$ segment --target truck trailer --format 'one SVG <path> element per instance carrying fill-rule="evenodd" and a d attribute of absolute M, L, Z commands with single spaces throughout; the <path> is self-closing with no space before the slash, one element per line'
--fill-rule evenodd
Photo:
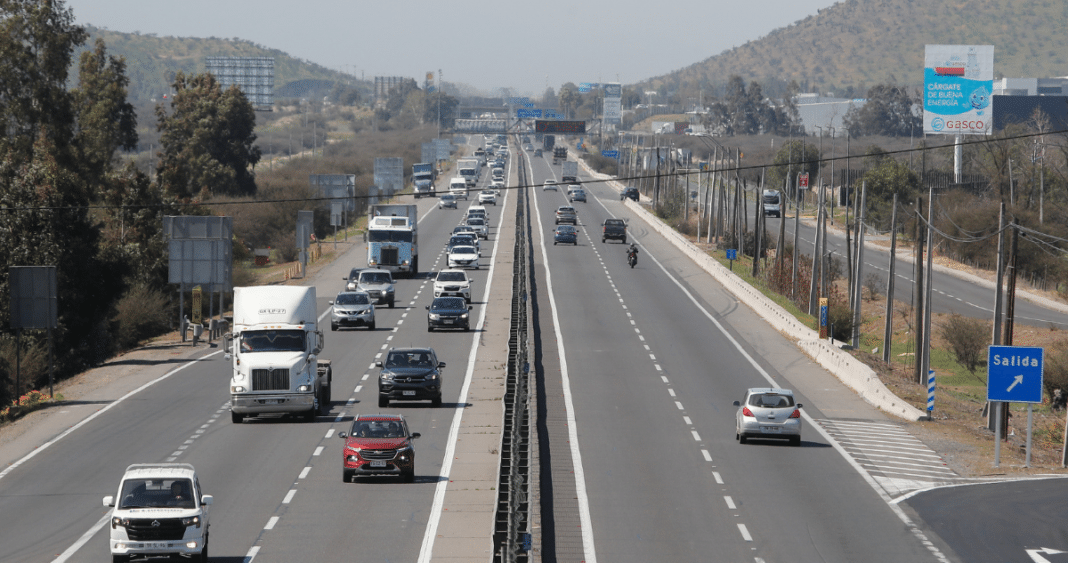
<path fill-rule="evenodd" d="M 230 409 L 233 423 L 241 423 L 245 417 L 271 413 L 301 415 L 305 421 L 313 421 L 318 414 L 327 412 L 330 406 L 332 373 L 331 362 L 318 357 L 324 346 L 323 334 L 317 327 L 316 291 L 314 287 L 293 286 L 234 287 L 234 317 L 233 331 L 224 337 L 225 358 L 233 364 L 230 384 Z"/>

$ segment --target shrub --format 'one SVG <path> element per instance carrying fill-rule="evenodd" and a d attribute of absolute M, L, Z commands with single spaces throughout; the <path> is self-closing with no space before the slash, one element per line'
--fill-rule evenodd
<path fill-rule="evenodd" d="M 943 324 L 940 331 L 941 336 L 946 340 L 958 362 L 973 374 L 981 363 L 989 341 L 990 330 L 984 322 L 974 319 L 970 319 L 954 313 Z"/>
<path fill-rule="evenodd" d="M 169 330 L 171 309 L 168 297 L 161 291 L 144 286 L 135 286 L 126 292 L 117 305 L 114 319 L 115 329 L 114 346 L 121 351 L 131 349 L 143 340 L 161 334 Z"/>

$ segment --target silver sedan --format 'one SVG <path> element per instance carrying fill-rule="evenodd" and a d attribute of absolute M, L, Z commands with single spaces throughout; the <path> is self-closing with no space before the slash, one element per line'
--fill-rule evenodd
<path fill-rule="evenodd" d="M 800 403 L 795 404 L 792 390 L 777 388 L 752 388 L 747 390 L 744 401 L 734 401 L 733 405 L 739 407 L 736 416 L 736 439 L 741 443 L 746 443 L 748 438 L 767 439 L 788 439 L 793 446 L 800 446 L 801 426 Z"/>

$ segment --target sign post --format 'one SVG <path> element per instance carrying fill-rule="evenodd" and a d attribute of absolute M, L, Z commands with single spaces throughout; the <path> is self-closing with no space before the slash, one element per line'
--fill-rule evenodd
<path fill-rule="evenodd" d="M 935 393 L 936 381 L 935 370 L 931 369 L 928 373 L 928 393 L 927 404 L 928 420 L 931 420 L 933 412 L 935 399 L 934 400 Z"/>
<path fill-rule="evenodd" d="M 822 339 L 828 337 L 828 298 L 819 298 L 819 337 Z"/>
<path fill-rule="evenodd" d="M 737 249 L 726 249 L 726 256 L 730 263 L 730 270 L 733 271 L 733 261 L 737 259 Z"/>
<path fill-rule="evenodd" d="M 1033 403 L 1042 403 L 1042 390 L 1044 349 L 1039 347 L 988 346 L 988 401 L 997 402 L 995 434 L 995 468 L 1000 466 L 1001 417 L 1007 416 L 1006 405 L 1011 402 L 1020 402 L 1029 403 L 1026 456 L 1028 467 L 1030 460 L 1031 448 Z"/>

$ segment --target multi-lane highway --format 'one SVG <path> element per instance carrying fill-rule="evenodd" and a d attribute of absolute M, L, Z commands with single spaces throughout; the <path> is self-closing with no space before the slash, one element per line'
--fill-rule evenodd
<path fill-rule="evenodd" d="M 555 209 L 568 203 L 565 190 L 541 190 L 544 179 L 559 179 L 560 166 L 513 149 L 507 182 L 517 184 L 520 162 L 527 167 L 532 259 L 532 344 L 537 397 L 536 557 L 543 562 L 729 561 L 734 562 L 974 561 L 966 547 L 973 537 L 955 531 L 962 515 L 942 512 L 922 494 L 898 504 L 904 492 L 955 480 L 922 444 L 909 444 L 902 425 L 867 405 L 736 300 L 622 204 L 614 187 L 588 181 L 588 203 L 577 203 L 579 245 L 552 245 Z M 106 561 L 108 513 L 99 500 L 113 493 L 125 467 L 133 462 L 192 462 L 207 493 L 214 495 L 210 549 L 213 561 L 404 561 L 431 560 L 426 540 L 454 420 L 483 333 L 426 332 L 424 307 L 432 299 L 432 284 L 427 275 L 397 282 L 397 308 L 378 308 L 377 330 L 327 331 L 323 357 L 334 362 L 333 406 L 312 424 L 280 418 L 231 423 L 227 414 L 229 364 L 215 348 L 159 361 L 173 367 L 128 388 L 100 384 L 113 393 L 85 406 L 75 425 L 44 436 L 34 454 L 0 457 L 0 512 L 8 516 L 0 532 L 0 561 Z M 402 412 L 416 433 L 416 483 L 383 478 L 342 483 L 338 434 L 356 412 Z M 375 358 L 391 346 L 431 345 L 446 364 L 443 407 L 417 403 L 377 408 Z M 803 406 L 802 447 L 773 442 L 737 443 L 734 434 L 735 401 L 750 387 L 791 387 Z M 464 210 L 438 210 L 434 199 L 419 200 L 421 268 L 434 271 L 444 265 L 443 244 Z M 507 189 L 497 207 L 491 207 L 492 228 L 483 248 L 483 269 L 469 271 L 474 278 L 474 318 L 482 318 L 487 296 L 510 288 L 489 286 L 489 267 L 503 229 L 514 229 L 515 194 Z M 366 263 L 359 244 L 313 277 L 322 315 L 351 267 Z M 637 267 L 627 267 L 623 244 L 600 241 L 600 223 L 613 216 L 629 219 L 629 238 L 641 247 Z M 1055 526 L 1031 530 L 1035 547 L 1061 548 Z M 891 456 L 903 470 L 879 464 Z"/>

